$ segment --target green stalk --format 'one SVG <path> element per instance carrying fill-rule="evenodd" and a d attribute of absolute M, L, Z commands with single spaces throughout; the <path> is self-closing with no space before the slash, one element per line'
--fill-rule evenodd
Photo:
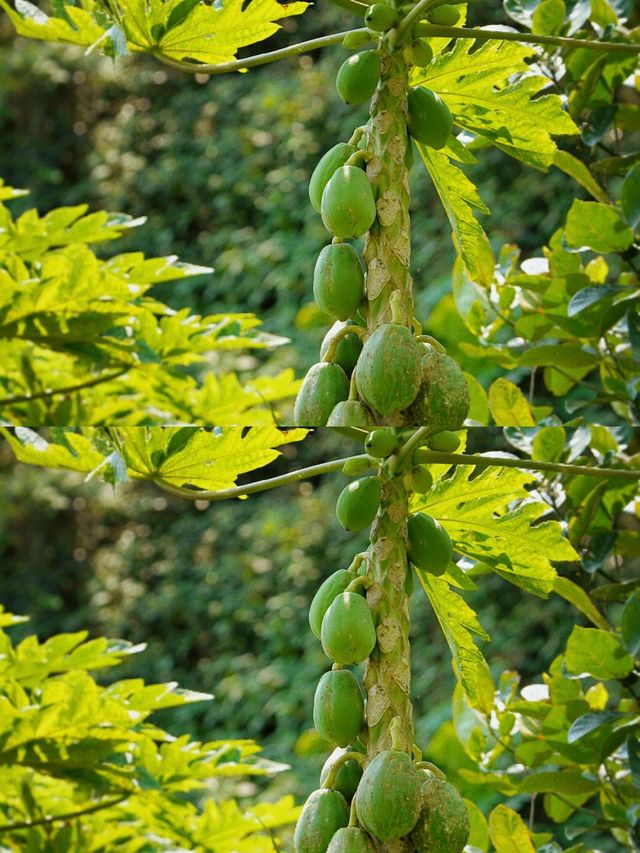
<path fill-rule="evenodd" d="M 378 640 L 365 668 L 364 683 L 367 696 L 368 755 L 371 759 L 380 752 L 393 747 L 412 754 L 414 735 L 410 694 L 410 658 L 408 598 L 405 591 L 405 584 L 408 568 L 406 549 L 406 522 L 408 514 L 408 493 L 400 478 L 391 478 L 384 465 L 381 469 L 382 501 L 371 531 L 370 546 L 367 553 L 368 576 L 375 582 L 367 592 L 367 600 L 372 609 Z M 403 850 L 401 841 L 388 843 L 383 849 L 387 853 Z"/>
<path fill-rule="evenodd" d="M 367 272 L 368 327 L 371 332 L 383 324 L 394 321 L 411 328 L 413 323 L 412 279 L 409 271 L 410 257 L 410 235 L 408 170 L 406 166 L 407 150 L 410 143 L 407 132 L 407 97 L 409 68 L 400 51 L 390 52 L 383 42 L 381 48 L 382 74 L 378 88 L 372 100 L 370 121 L 367 126 L 368 149 L 372 156 L 366 167 L 377 202 L 378 217 L 365 239 L 364 256 Z"/>

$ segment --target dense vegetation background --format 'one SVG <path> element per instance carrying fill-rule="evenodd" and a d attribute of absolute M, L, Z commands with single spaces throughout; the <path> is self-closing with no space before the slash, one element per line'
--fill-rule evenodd
<path fill-rule="evenodd" d="M 173 732 L 188 732 L 197 739 L 251 737 L 262 743 L 269 758 L 290 763 L 294 770 L 269 783 L 272 794 L 276 788 L 301 796 L 317 785 L 317 774 L 328 749 L 311 733 L 311 687 L 326 669 L 325 655 L 308 628 L 307 608 L 320 582 L 338 568 L 346 566 L 367 541 L 364 533 L 357 539 L 343 531 L 335 519 L 334 504 L 346 478 L 335 474 L 238 501 L 217 504 L 193 503 L 158 492 L 151 484 L 131 483 L 116 490 L 95 480 L 83 484 L 81 476 L 16 465 L 5 444 L 0 459 L 0 558 L 4 607 L 33 617 L 23 628 L 12 628 L 15 637 L 35 631 L 42 636 L 88 628 L 92 634 L 148 643 L 148 650 L 122 666 L 121 677 L 140 676 L 150 681 L 176 681 L 190 689 L 215 693 L 215 702 L 184 706 L 158 715 L 158 720 Z M 518 669 L 525 679 L 543 671 L 562 649 L 574 624 L 560 599 L 550 598 L 542 609 L 530 595 L 490 574 L 467 600 L 478 613 L 493 642 L 485 650 L 495 675 L 506 669 Z M 448 734 L 453 684 L 449 650 L 424 596 L 415 595 L 412 602 L 413 685 L 418 743 L 478 804 L 490 805 L 492 795 L 457 777 L 459 768 L 472 765 Z M 302 443 L 285 448 L 285 457 L 267 469 L 274 473 L 355 452 L 356 445 L 324 429 Z M 513 450 L 498 430 L 470 430 L 469 450 Z"/>
<path fill-rule="evenodd" d="M 328 322 L 312 301 L 311 278 L 316 255 L 326 241 L 326 231 L 308 200 L 306 183 L 319 157 L 338 140 L 348 139 L 359 116 L 337 98 L 333 79 L 345 52 L 334 47 L 241 74 L 207 78 L 176 72 L 144 57 L 130 57 L 114 66 L 111 60 L 76 49 L 16 39 L 6 17 L 0 20 L 0 59 L 6 72 L 0 84 L 0 134 L 3 139 L 0 173 L 15 186 L 31 189 L 31 195 L 20 204 L 44 209 L 87 201 L 93 209 L 117 210 L 149 221 L 118 243 L 118 252 L 135 247 L 150 256 L 176 254 L 188 262 L 216 267 L 213 275 L 158 287 L 156 293 L 175 307 L 189 305 L 195 311 L 250 310 L 260 315 L 267 331 L 293 338 L 292 345 L 271 355 L 272 363 L 294 367 L 300 376 L 314 359 Z M 493 214 L 486 227 L 496 249 L 510 240 L 521 245 L 524 253 L 542 245 L 563 221 L 577 186 L 555 168 L 543 177 L 494 149 L 479 152 L 479 163 L 468 170 Z M 412 176 L 413 262 L 418 314 L 427 331 L 442 340 L 463 366 L 485 380 L 494 374 L 485 359 L 472 359 L 460 351 L 458 343 L 473 340 L 456 313 L 449 290 L 453 252 L 448 221 L 424 169 L 417 165 Z M 318 5 L 301 17 L 285 20 L 286 31 L 271 39 L 274 46 L 351 26 L 354 18 L 345 12 L 340 25 L 340 9 Z M 500 9 L 494 10 L 495 22 L 506 22 Z M 491 11 L 483 8 L 482 21 L 488 24 Z M 250 367 L 252 355 L 241 367 Z"/>

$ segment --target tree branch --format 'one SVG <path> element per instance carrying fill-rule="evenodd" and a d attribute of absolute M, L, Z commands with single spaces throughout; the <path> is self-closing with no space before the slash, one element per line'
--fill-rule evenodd
<path fill-rule="evenodd" d="M 640 54 L 640 44 L 636 44 L 571 38 L 567 37 L 533 34 L 486 28 L 449 27 L 435 24 L 421 23 L 420 28 L 420 36 L 426 36 L 488 40 L 511 41 L 570 48 L 592 49 L 598 51 L 634 53 Z M 397 30 L 400 34 L 411 15 L 408 15 Z M 411 11 L 415 12 L 418 7 Z"/>
<path fill-rule="evenodd" d="M 81 809 L 75 811 L 33 820 L 9 824 L 0 825 L 0 835 L 15 831 L 26 829 L 41 825 L 48 825 L 56 822 L 67 821 L 111 807 L 120 803 L 132 796 L 130 791 L 118 797 Z"/>
<path fill-rule="evenodd" d="M 370 460 L 366 453 L 330 461 L 294 471 L 286 474 L 227 489 L 214 491 L 200 491 L 172 486 L 159 476 L 151 478 L 156 485 L 168 492 L 177 496 L 193 500 L 218 501 L 233 498 L 237 498 L 278 487 L 294 483 L 298 481 L 341 469 L 345 462 L 351 459 Z"/>
<path fill-rule="evenodd" d="M 165 64 L 175 69 L 195 74 L 215 75 L 244 70 L 324 47 L 340 43 L 348 33 L 354 32 L 366 34 L 370 32 L 367 28 L 361 28 L 320 37 L 296 44 L 280 49 L 220 64 L 198 64 L 171 59 L 163 55 L 161 51 L 153 52 L 154 56 Z M 371 32 L 371 40 L 375 38 Z"/>
<path fill-rule="evenodd" d="M 485 466 L 490 466 L 552 472 L 573 475 L 580 474 L 597 477 L 615 479 L 633 479 L 640 480 L 640 470 L 603 468 L 509 458 L 496 456 L 449 453 L 434 451 L 424 451 L 424 461 L 439 464 Z M 149 478 L 160 488 L 176 496 L 193 500 L 218 501 L 241 497 L 297 482 L 301 480 L 335 471 L 341 469 L 345 462 L 351 459 L 370 460 L 366 453 L 318 464 L 274 477 L 243 485 L 215 491 L 198 490 L 172 486 L 159 475 Z"/>
<path fill-rule="evenodd" d="M 50 389 L 39 392 L 0 399 L 0 410 L 5 406 L 28 402 L 39 399 L 43 399 L 74 392 L 80 390 L 98 385 L 116 378 L 128 372 L 132 366 L 128 366 L 120 370 L 69 386 L 54 389 Z"/>

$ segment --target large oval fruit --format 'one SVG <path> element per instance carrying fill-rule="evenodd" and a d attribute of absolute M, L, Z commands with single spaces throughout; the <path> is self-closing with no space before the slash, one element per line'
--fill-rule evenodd
<path fill-rule="evenodd" d="M 370 525 L 375 517 L 380 503 L 381 493 L 380 481 L 375 477 L 371 476 L 358 479 L 351 482 L 341 491 L 336 504 L 336 514 L 339 522 L 347 531 L 361 531 Z"/>
<path fill-rule="evenodd" d="M 420 814 L 423 775 L 415 766 L 409 754 L 396 750 L 389 750 L 379 753 L 365 769 L 355 797 L 357 817 L 364 828 L 379 840 L 385 842 L 404 836 L 412 830 Z"/>
<path fill-rule="evenodd" d="M 411 563 L 417 567 L 435 575 L 440 575 L 445 572 L 453 554 L 453 547 L 449 535 L 437 520 L 423 513 L 417 513 L 409 519 L 407 526 L 408 536 L 407 554 Z"/>
<path fill-rule="evenodd" d="M 349 759 L 340 764 L 334 779 L 333 789 L 339 791 L 349 803 L 354 796 L 363 772 L 361 764 L 357 760 Z M 338 747 L 331 754 L 324 763 L 320 776 L 320 784 L 324 785 L 336 761 L 348 752 L 353 750 L 349 747 L 342 748 Z"/>
<path fill-rule="evenodd" d="M 413 138 L 435 149 L 439 149 L 445 146 L 453 126 L 453 119 L 447 106 L 437 94 L 423 87 L 419 87 L 410 91 L 408 97 L 408 129 Z"/>
<path fill-rule="evenodd" d="M 356 364 L 363 345 L 360 335 L 350 332 L 341 337 L 337 345 L 332 362 L 342 367 L 349 376 Z M 320 351 L 320 357 L 323 359 L 330 345 L 337 334 L 348 325 L 356 325 L 350 320 L 336 321 L 327 332 L 321 344 Z"/>
<path fill-rule="evenodd" d="M 313 634 L 319 639 L 322 621 L 329 606 L 335 597 L 346 590 L 347 586 L 358 576 L 356 572 L 345 569 L 338 569 L 323 582 L 316 592 L 312 600 L 309 610 L 309 623 Z"/>
<path fill-rule="evenodd" d="M 364 404 L 358 401 L 349 400 L 338 403 L 331 413 L 326 425 L 330 427 L 343 426 L 367 428 L 376 424 L 372 414 Z"/>
<path fill-rule="evenodd" d="M 321 215 L 326 228 L 334 236 L 344 239 L 360 237 L 368 231 L 376 218 L 376 206 L 371 184 L 365 172 L 356 166 L 344 165 L 335 171 L 325 186 L 321 201 Z"/>
<path fill-rule="evenodd" d="M 316 730 L 322 738 L 343 748 L 358 737 L 364 723 L 364 699 L 361 688 L 356 678 L 349 669 L 327 671 L 321 678 L 315 692 L 313 708 L 313 719 Z"/>
<path fill-rule="evenodd" d="M 468 811 L 461 795 L 449 782 L 434 778 L 424 783 L 422 790 L 422 804 L 419 818 L 409 837 L 417 853 L 461 853 L 468 841 L 470 830 L 470 820 Z"/>
<path fill-rule="evenodd" d="M 333 837 L 327 849 L 327 853 L 376 853 L 376 849 L 371 839 L 366 832 L 357 827 L 346 827 L 339 830 Z"/>
<path fill-rule="evenodd" d="M 320 212 L 322 194 L 327 183 L 335 171 L 346 163 L 350 156 L 356 152 L 357 148 L 349 143 L 340 142 L 324 154 L 316 166 L 311 176 L 309 184 L 309 197 L 312 205 L 316 211 Z"/>
<path fill-rule="evenodd" d="M 313 290 L 315 301 L 321 310 L 344 321 L 357 311 L 364 296 L 364 270 L 356 250 L 349 243 L 332 243 L 322 249 L 316 262 L 313 279 Z"/>
<path fill-rule="evenodd" d="M 294 410 L 294 421 L 297 426 L 325 426 L 334 407 L 341 401 L 347 399 L 349 392 L 349 380 L 343 369 L 336 364 L 325 362 L 319 362 L 310 368 L 304 379 L 295 401 Z"/>
<path fill-rule="evenodd" d="M 447 355 L 431 350 L 422 358 L 420 388 L 413 402 L 403 414 L 403 423 L 413 426 L 427 426 L 450 430 L 457 430 L 462 426 L 470 408 L 470 398 L 468 386 L 463 372 L 454 360 Z"/>
<path fill-rule="evenodd" d="M 347 58 L 340 67 L 336 79 L 336 87 L 338 94 L 343 101 L 351 106 L 363 103 L 371 98 L 377 86 L 381 71 L 381 60 L 376 50 L 366 50 L 354 54 Z"/>
<path fill-rule="evenodd" d="M 326 853 L 327 848 L 333 836 L 338 829 L 347 826 L 349 819 L 349 807 L 343 796 L 337 791 L 322 788 L 312 792 L 306 802 L 298 819 L 294 834 L 294 853 Z"/>
<path fill-rule="evenodd" d="M 378 327 L 365 343 L 355 369 L 356 386 L 360 397 L 370 406 L 382 415 L 388 415 L 405 409 L 413 402 L 420 387 L 421 375 L 421 362 L 423 350 L 409 329 L 398 324 L 390 323 Z"/>
<path fill-rule="evenodd" d="M 344 592 L 335 598 L 325 613 L 321 628 L 321 640 L 324 651 L 331 660 L 342 665 L 353 665 L 361 663 L 369 656 L 376 643 L 376 633 L 372 615 L 365 598 L 355 592 Z"/>

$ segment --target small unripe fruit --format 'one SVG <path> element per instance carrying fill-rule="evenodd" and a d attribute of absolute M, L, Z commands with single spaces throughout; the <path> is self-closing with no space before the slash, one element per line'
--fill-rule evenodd
<path fill-rule="evenodd" d="M 369 6 L 365 13 L 364 20 L 366 26 L 375 31 L 380 32 L 385 32 L 393 27 L 397 21 L 397 13 L 393 8 L 385 3 L 376 3 Z"/>
<path fill-rule="evenodd" d="M 313 708 L 313 717 L 316 730 L 322 738 L 343 748 L 357 738 L 364 724 L 364 700 L 361 688 L 356 678 L 350 670 L 340 669 L 325 673 L 320 680 L 316 689 Z"/>
<path fill-rule="evenodd" d="M 322 621 L 326 611 L 337 595 L 345 591 L 347 587 L 358 576 L 355 572 L 344 569 L 339 569 L 323 581 L 316 592 L 310 606 L 309 613 L 309 624 L 314 635 L 319 639 L 320 637 Z"/>
<path fill-rule="evenodd" d="M 381 488 L 379 479 L 373 476 L 369 476 L 351 482 L 341 491 L 336 504 L 336 514 L 339 522 L 347 531 L 359 531 L 364 529 L 372 523 L 379 507 L 381 496 Z"/>
<path fill-rule="evenodd" d="M 350 105 L 358 105 L 370 99 L 374 92 L 380 79 L 381 67 L 380 57 L 375 50 L 367 50 L 352 55 L 341 65 L 336 78 L 336 87 L 338 94 L 343 101 Z"/>
<path fill-rule="evenodd" d="M 321 201 L 321 214 L 323 222 L 328 231 L 336 237 L 344 239 L 356 238 L 365 234 L 374 222 L 377 212 L 372 186 L 365 172 L 356 166 L 345 165 L 336 170 L 325 186 Z"/>
<path fill-rule="evenodd" d="M 435 575 L 441 575 L 445 572 L 453 554 L 453 547 L 449 535 L 436 519 L 423 513 L 417 513 L 410 518 L 407 525 L 408 538 L 407 553 L 409 561 L 418 568 Z"/>
<path fill-rule="evenodd" d="M 304 379 L 295 401 L 294 410 L 294 421 L 297 426 L 325 426 L 332 411 L 337 404 L 348 397 L 349 391 L 349 380 L 342 368 L 337 365 L 326 362 L 319 362 L 310 368 Z"/>
<path fill-rule="evenodd" d="M 356 250 L 349 243 L 332 243 L 321 250 L 314 269 L 313 290 L 315 301 L 321 310 L 344 321 L 356 312 L 364 296 L 364 270 Z"/>
<path fill-rule="evenodd" d="M 325 613 L 321 629 L 321 640 L 324 652 L 333 661 L 344 666 L 361 664 L 369 656 L 376 643 L 376 632 L 371 611 L 364 597 L 356 592 L 345 592 L 336 597 Z"/>
<path fill-rule="evenodd" d="M 349 375 L 352 373 L 363 346 L 361 337 L 353 332 L 349 333 L 341 337 L 337 345 L 332 362 L 339 365 Z M 347 326 L 355 324 L 352 320 L 348 319 L 344 321 L 336 321 L 327 332 L 322 342 L 320 349 L 320 358 L 323 360 L 335 336 Z"/>
<path fill-rule="evenodd" d="M 336 427 L 340 426 L 345 427 L 368 428 L 376 424 L 371 412 L 363 403 L 353 400 L 347 400 L 339 402 L 332 411 L 326 424 L 329 427 Z"/>
<path fill-rule="evenodd" d="M 320 212 L 322 194 L 327 183 L 337 169 L 344 165 L 347 161 L 357 150 L 355 146 L 348 143 L 340 142 L 327 151 L 322 157 L 316 166 L 311 176 L 309 184 L 309 197 L 312 205 L 316 211 Z"/>
<path fill-rule="evenodd" d="M 399 443 L 397 438 L 391 431 L 384 429 L 376 429 L 369 433 L 366 438 L 364 444 L 364 449 L 370 456 L 381 459 L 386 458 L 397 450 Z"/>
<path fill-rule="evenodd" d="M 454 5 L 448 4 L 444 4 L 428 11 L 426 15 L 431 23 L 443 26 L 455 26 L 460 19 L 461 15 L 460 10 Z"/>
<path fill-rule="evenodd" d="M 450 453 L 456 452 L 460 445 L 460 438 L 455 431 L 443 431 L 429 438 L 427 442 L 430 448 L 435 451 Z"/>
<path fill-rule="evenodd" d="M 349 803 L 354 795 L 363 772 L 361 764 L 357 760 L 349 759 L 341 764 L 336 774 L 333 789 L 339 791 Z M 320 785 L 324 786 L 331 771 L 335 763 L 339 759 L 347 752 L 355 751 L 352 745 L 343 748 L 337 747 L 327 759 L 321 771 L 320 778 Z"/>
<path fill-rule="evenodd" d="M 334 834 L 342 827 L 346 827 L 349 820 L 349 808 L 345 799 L 339 792 L 329 789 L 322 788 L 313 792 L 308 798 L 297 821 L 294 836 L 294 853 L 326 853 L 327 848 Z"/>
<path fill-rule="evenodd" d="M 418 466 L 404 473 L 403 478 L 403 483 L 408 490 L 419 494 L 424 494 L 429 491 L 433 484 L 433 477 L 428 469 L 424 466 Z"/>
<path fill-rule="evenodd" d="M 423 87 L 419 87 L 410 91 L 407 99 L 408 107 L 408 126 L 410 134 L 414 139 L 435 149 L 440 149 L 445 146 L 452 130 L 453 120 L 450 112 L 444 101 L 435 93 Z"/>

